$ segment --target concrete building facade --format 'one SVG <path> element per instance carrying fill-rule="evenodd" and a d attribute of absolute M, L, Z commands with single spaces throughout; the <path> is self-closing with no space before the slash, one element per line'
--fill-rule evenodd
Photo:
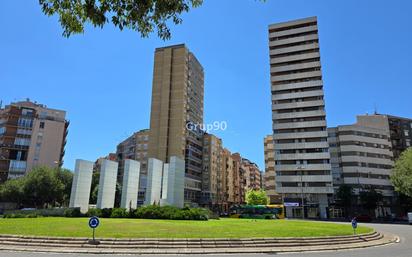
<path fill-rule="evenodd" d="M 325 107 L 320 57 L 317 17 L 303 19 L 269 25 L 270 72 L 271 77 L 273 136 L 275 152 L 276 191 L 282 195 L 286 205 L 286 216 L 291 217 L 319 217 L 326 218 L 328 204 L 333 192 L 330 159 L 328 148 Z"/>
<path fill-rule="evenodd" d="M 199 203 L 201 194 L 202 166 L 202 140 L 203 132 L 193 126 L 203 124 L 203 109 L 204 75 L 203 69 L 201 65 L 194 55 L 188 50 L 184 44 L 158 48 L 155 50 L 154 64 L 150 126 L 148 157 L 158 159 L 166 163 L 172 155 L 185 160 L 185 201 L 188 203 Z"/>
<path fill-rule="evenodd" d="M 391 145 L 389 126 L 388 120 L 386 116 L 374 115 L 357 116 L 357 122 L 352 125 L 346 125 L 328 129 L 332 170 L 334 181 L 335 191 L 343 184 L 351 186 L 355 197 L 356 206 L 361 207 L 358 197 L 360 193 L 365 190 L 374 189 L 382 194 L 384 198 L 382 202 L 378 203 L 379 207 L 376 211 L 376 216 L 385 216 L 391 214 L 391 209 L 394 199 L 394 189 L 390 180 L 391 171 L 393 167 L 393 155 Z"/>
<path fill-rule="evenodd" d="M 81 213 L 85 213 L 88 211 L 89 205 L 90 194 L 92 178 L 93 171 L 93 167 L 94 163 L 89 161 L 81 160 L 77 159 L 75 165 L 75 169 L 74 173 L 69 206 L 71 208 L 80 208 Z"/>
<path fill-rule="evenodd" d="M 62 110 L 52 109 L 44 105 L 28 100 L 14 103 L 7 105 L 3 108 L 0 107 L 0 183 L 5 181 L 9 178 L 14 178 L 23 176 L 37 166 L 62 167 L 69 123 L 65 118 L 66 112 Z"/>

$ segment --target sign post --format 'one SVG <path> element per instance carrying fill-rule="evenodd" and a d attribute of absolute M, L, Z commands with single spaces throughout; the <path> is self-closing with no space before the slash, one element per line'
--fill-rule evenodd
<path fill-rule="evenodd" d="M 356 235 L 357 223 L 356 217 L 354 218 L 353 218 L 351 222 L 354 234 L 355 235 Z"/>
<path fill-rule="evenodd" d="M 99 217 L 94 216 L 89 219 L 89 227 L 93 229 L 93 239 L 88 241 L 90 242 L 88 243 L 95 245 L 97 245 L 101 242 L 95 240 L 95 229 L 99 226 L 100 222 L 98 218 Z"/>

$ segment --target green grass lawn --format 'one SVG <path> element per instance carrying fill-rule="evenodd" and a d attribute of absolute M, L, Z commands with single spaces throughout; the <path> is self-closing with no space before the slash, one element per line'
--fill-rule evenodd
<path fill-rule="evenodd" d="M 135 238 L 243 238 L 250 237 L 254 238 L 263 237 L 305 237 L 320 236 L 351 235 L 353 231 L 350 224 L 338 224 L 323 222 L 280 220 L 257 220 L 255 221 L 247 219 L 226 219 L 203 221 L 158 220 L 136 219 L 100 219 L 100 225 L 96 230 L 96 237 Z M 90 237 L 92 231 L 88 226 L 88 218 L 30 218 L 0 219 L 0 234 L 30 235 L 49 236 L 76 237 Z M 370 228 L 361 226 L 357 228 L 358 233 L 365 233 L 373 230 Z"/>

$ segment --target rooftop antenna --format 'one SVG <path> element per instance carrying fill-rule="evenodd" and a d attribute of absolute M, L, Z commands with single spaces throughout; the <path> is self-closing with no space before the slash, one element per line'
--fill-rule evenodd
<path fill-rule="evenodd" d="M 378 114 L 377 110 L 377 106 L 375 101 L 374 106 L 374 114 L 377 115 Z"/>
<path fill-rule="evenodd" d="M 2 107 L 2 100 L 0 100 L 0 110 Z"/>

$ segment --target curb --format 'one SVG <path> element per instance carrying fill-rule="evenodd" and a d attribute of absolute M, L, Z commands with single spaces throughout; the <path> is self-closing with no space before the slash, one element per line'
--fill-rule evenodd
<path fill-rule="evenodd" d="M 275 253 L 329 251 L 355 249 L 378 246 L 399 242 L 399 237 L 391 234 L 385 234 L 375 232 L 356 236 L 328 237 L 294 238 L 274 238 L 222 239 L 145 239 L 119 239 L 113 240 L 105 238 L 100 246 L 90 245 L 85 243 L 86 238 L 41 237 L 25 236 L 14 236 L 0 235 L 0 250 L 5 251 L 41 252 L 54 253 L 113 254 L 228 254 L 251 253 Z M 54 243 L 53 240 L 62 240 L 63 238 L 67 243 Z M 231 244 L 236 241 L 239 244 Z"/>

